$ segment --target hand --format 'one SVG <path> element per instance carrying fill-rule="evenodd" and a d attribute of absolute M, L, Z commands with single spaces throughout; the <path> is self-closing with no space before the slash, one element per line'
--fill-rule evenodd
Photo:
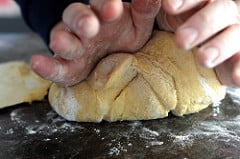
<path fill-rule="evenodd" d="M 154 20 L 159 11 L 161 3 L 161 0 L 155 1 L 157 0 L 132 0 L 131 4 L 129 3 L 124 3 L 119 0 L 90 0 L 90 5 L 85 5 L 81 3 L 74 3 L 67 7 L 64 12 L 62 21 L 53 28 L 51 32 L 50 43 L 50 47 L 55 54 L 55 57 L 47 57 L 39 55 L 34 56 L 31 60 L 31 65 L 34 71 L 44 78 L 52 81 L 64 86 L 74 85 L 75 84 L 86 78 L 89 73 L 99 60 L 108 53 L 121 52 L 134 52 L 143 46 L 151 36 Z"/>
<path fill-rule="evenodd" d="M 161 28 L 173 31 L 176 33 L 176 42 L 178 46 L 184 49 L 190 49 L 196 46 L 199 47 L 196 53 L 197 61 L 204 66 L 212 68 L 215 67 L 215 69 L 220 81 L 224 84 L 229 85 L 235 85 L 240 86 L 240 22 L 239 18 L 240 4 L 239 0 L 234 1 L 230 0 L 184 0 L 182 5 L 179 0 L 162 0 L 163 11 L 161 10 L 157 18 Z M 180 7 L 176 6 L 180 5 Z"/>

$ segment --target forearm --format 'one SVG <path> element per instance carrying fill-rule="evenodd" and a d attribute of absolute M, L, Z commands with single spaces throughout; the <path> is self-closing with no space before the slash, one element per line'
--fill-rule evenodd
<path fill-rule="evenodd" d="M 60 21 L 62 17 L 62 13 L 65 8 L 71 3 L 75 2 L 88 3 L 88 0 L 60 0 L 62 1 L 56 0 L 16 0 L 16 1 L 19 5 L 21 9 L 22 15 L 26 23 L 32 30 L 40 35 L 47 44 L 49 43 L 49 35 L 50 31 L 54 25 Z"/>

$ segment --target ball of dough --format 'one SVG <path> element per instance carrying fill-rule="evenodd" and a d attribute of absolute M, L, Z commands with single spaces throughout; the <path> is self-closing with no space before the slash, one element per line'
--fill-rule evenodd
<path fill-rule="evenodd" d="M 165 32 L 155 32 L 150 40 L 141 50 L 134 54 L 119 53 L 110 55 L 100 61 L 96 67 L 89 76 L 88 79 L 74 86 L 65 88 L 59 86 L 55 84 L 51 86 L 49 94 L 49 100 L 51 105 L 56 112 L 68 120 L 84 122 L 100 122 L 103 120 L 111 121 L 126 120 L 146 120 L 167 117 L 170 112 L 178 116 L 198 112 L 213 103 L 220 102 L 225 96 L 225 87 L 220 84 L 213 70 L 204 68 L 197 64 L 192 51 L 187 52 L 180 49 L 175 45 L 174 41 L 173 34 Z"/>

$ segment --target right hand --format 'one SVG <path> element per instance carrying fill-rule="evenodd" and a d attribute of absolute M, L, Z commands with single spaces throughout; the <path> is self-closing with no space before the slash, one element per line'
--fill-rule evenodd
<path fill-rule="evenodd" d="M 202 65 L 206 67 L 214 68 L 222 84 L 234 86 L 240 86 L 240 47 L 239 43 L 240 39 L 240 0 L 183 0 L 180 8 L 174 7 L 182 1 L 178 0 L 162 0 L 163 8 L 158 16 L 159 25 L 164 29 L 173 31 L 175 34 L 176 42 L 179 47 L 187 50 L 197 46 L 196 57 L 197 61 Z"/>

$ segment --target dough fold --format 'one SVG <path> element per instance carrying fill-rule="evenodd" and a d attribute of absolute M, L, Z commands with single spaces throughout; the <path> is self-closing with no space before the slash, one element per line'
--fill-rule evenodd
<path fill-rule="evenodd" d="M 128 120 L 146 120 L 167 117 L 170 112 L 178 116 L 198 112 L 209 106 L 210 104 L 220 102 L 225 96 L 225 87 L 220 84 L 213 70 L 204 68 L 197 64 L 192 51 L 187 52 L 180 49 L 175 45 L 173 36 L 171 33 L 156 31 L 150 40 L 141 50 L 134 54 L 119 53 L 110 55 L 100 61 L 96 67 L 89 76 L 88 79 L 74 86 L 65 88 L 54 84 L 50 87 L 49 98 L 50 104 L 56 112 L 68 120 L 83 122 L 100 122 L 103 120 L 109 121 Z"/>

